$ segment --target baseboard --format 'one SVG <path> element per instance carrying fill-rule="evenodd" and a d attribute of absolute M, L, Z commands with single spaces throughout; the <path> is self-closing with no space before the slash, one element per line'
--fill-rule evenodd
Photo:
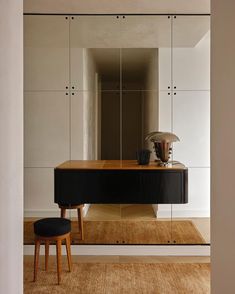
<path fill-rule="evenodd" d="M 210 217 L 210 212 L 206 210 L 205 211 L 197 210 L 173 210 L 172 213 L 172 217 L 175 218 L 184 218 L 203 217 Z M 58 209 L 43 209 L 27 210 L 27 208 L 24 212 L 24 217 L 55 217 L 60 216 L 60 210 Z M 156 213 L 158 218 L 170 218 L 171 216 L 171 211 L 169 210 L 158 210 L 155 206 L 155 215 Z M 90 204 L 85 204 L 83 210 L 83 215 L 85 216 L 89 210 Z M 76 210 L 70 210 L 68 214 L 68 216 L 75 217 L 77 217 L 77 213 Z"/>
<path fill-rule="evenodd" d="M 59 217 L 60 215 L 60 210 L 59 208 L 57 209 L 35 209 L 27 210 L 29 209 L 24 210 L 24 217 Z M 73 209 L 74 210 L 69 210 L 67 213 L 67 217 L 77 217 L 77 211 Z M 87 216 L 86 215 L 89 209 L 90 205 L 91 204 L 85 204 L 83 208 L 83 216 Z"/>
<path fill-rule="evenodd" d="M 72 255 L 98 255 L 107 256 L 111 255 L 128 256 L 210 256 L 210 246 L 208 245 L 155 245 L 71 245 L 71 249 Z M 24 245 L 24 255 L 34 255 L 34 245 Z M 50 255 L 56 255 L 56 249 L 55 245 L 50 245 Z M 66 256 L 66 249 L 64 245 L 62 247 L 62 254 Z M 42 250 L 42 254 L 44 254 L 44 250 Z"/>
<path fill-rule="evenodd" d="M 210 211 L 204 210 L 206 211 L 198 210 L 175 210 L 173 209 L 171 213 L 171 210 L 158 210 L 157 213 L 157 217 L 160 218 L 170 218 L 172 214 L 172 218 L 209 218 L 210 216 Z"/>

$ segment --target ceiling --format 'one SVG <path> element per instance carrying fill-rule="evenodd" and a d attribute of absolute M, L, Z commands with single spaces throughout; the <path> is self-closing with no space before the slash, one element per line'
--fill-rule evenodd
<path fill-rule="evenodd" d="M 122 70 L 123 80 L 129 80 L 129 79 L 137 81 L 142 79 L 151 60 L 155 55 L 157 59 L 157 49 L 149 48 L 150 49 L 144 48 L 139 49 L 137 48 L 123 49 L 120 57 L 120 49 L 111 49 L 90 49 L 95 63 L 99 72 L 105 80 L 119 80 L 120 76 L 120 72 Z"/>
<path fill-rule="evenodd" d="M 174 19 L 173 32 L 173 42 L 172 44 L 171 29 L 171 20 L 166 16 L 126 16 L 125 19 L 121 19 L 121 21 L 114 16 L 75 16 L 70 26 L 71 33 L 72 47 L 83 48 L 170 48 L 171 46 L 176 47 L 195 47 L 197 44 L 210 29 L 210 18 L 207 16 L 178 16 Z"/>
<path fill-rule="evenodd" d="M 199 14 L 210 13 L 210 0 L 84 0 L 38 0 L 24 0 L 24 13 L 69 13 L 73 14 L 78 13 L 92 13 L 96 14 L 103 13 L 112 13 L 116 14 L 133 13 L 149 13 L 190 14 Z"/>

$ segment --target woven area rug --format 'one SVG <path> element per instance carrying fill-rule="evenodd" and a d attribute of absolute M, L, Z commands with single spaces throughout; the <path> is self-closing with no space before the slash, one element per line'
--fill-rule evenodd
<path fill-rule="evenodd" d="M 72 221 L 72 244 L 167 244 L 173 242 L 177 244 L 204 244 L 206 243 L 197 229 L 192 222 L 188 220 L 176 221 L 148 220 L 119 220 L 117 221 L 84 221 L 84 231 L 85 239 L 82 241 L 79 234 L 77 221 Z M 33 221 L 25 221 L 24 226 L 24 244 L 34 244 Z"/>
<path fill-rule="evenodd" d="M 63 268 L 61 284 L 56 286 L 57 281 L 56 266 L 55 262 L 51 258 L 48 272 L 43 271 L 43 264 L 40 264 L 38 275 L 38 281 L 32 283 L 33 273 L 33 261 L 24 262 L 24 294 L 30 294 L 43 293 L 58 294 L 62 293 L 77 294 L 141 294 L 187 294 L 191 293 L 198 294 L 210 293 L 210 268 L 209 264 L 189 264 L 173 263 L 169 264 L 165 263 L 149 264 L 144 263 L 130 264 L 74 263 L 71 274 L 67 270 L 67 264 L 63 263 Z"/>

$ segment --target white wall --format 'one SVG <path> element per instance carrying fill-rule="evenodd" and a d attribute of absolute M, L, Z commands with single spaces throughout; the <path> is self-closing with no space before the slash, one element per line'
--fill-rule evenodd
<path fill-rule="evenodd" d="M 235 8 L 235 1 L 228 1 L 212 0 L 212 32 L 211 36 L 212 60 L 212 73 L 211 86 L 212 90 L 211 109 L 212 114 L 211 143 L 212 175 L 211 180 L 212 190 L 211 197 L 212 207 L 211 211 L 212 215 L 212 221 L 211 225 L 212 229 L 212 294 L 218 294 L 222 293 L 231 294 L 235 292 L 234 266 L 235 262 L 234 246 L 235 242 L 235 189 L 234 172 L 235 158 L 234 154 L 235 146 L 235 134 L 234 130 L 235 122 L 235 96 L 234 92 L 235 76 L 235 35 L 234 31 L 235 25 L 235 18 L 234 14 Z"/>
<path fill-rule="evenodd" d="M 0 230 L 1 237 L 0 248 L 0 293 L 9 294 L 16 293 L 23 293 L 23 195 L 23 61 L 23 19 L 22 15 L 23 11 L 23 3 L 19 0 L 1 0 L 0 19 L 0 84 L 1 88 L 0 105 L 0 135 L 1 139 L 0 146 Z"/>

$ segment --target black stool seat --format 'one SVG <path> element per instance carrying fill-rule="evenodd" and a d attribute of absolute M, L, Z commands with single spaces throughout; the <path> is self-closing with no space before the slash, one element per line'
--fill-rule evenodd
<path fill-rule="evenodd" d="M 41 219 L 35 222 L 34 225 L 34 233 L 39 236 L 46 237 L 50 237 L 63 235 L 69 233 L 71 230 L 71 221 L 68 219 L 56 217 L 54 218 L 47 218 Z"/>

